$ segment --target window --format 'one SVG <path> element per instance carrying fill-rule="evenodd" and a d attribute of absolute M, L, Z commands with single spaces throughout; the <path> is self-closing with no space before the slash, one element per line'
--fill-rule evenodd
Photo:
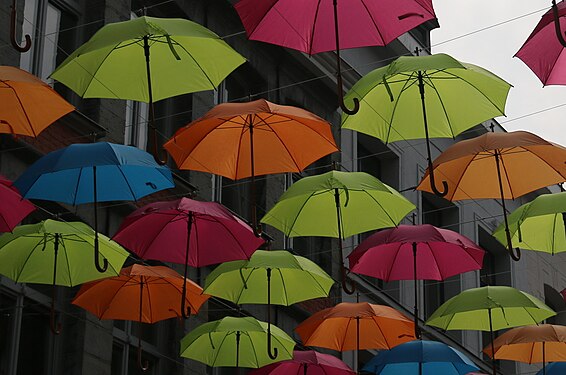
<path fill-rule="evenodd" d="M 146 372 L 141 371 L 138 361 L 138 347 L 139 323 L 130 321 L 116 321 L 114 323 L 114 339 L 112 351 L 111 367 L 113 375 L 131 375 L 144 374 L 149 375 L 161 373 L 160 362 L 157 357 L 158 353 L 160 327 L 164 326 L 167 323 L 143 324 L 142 335 L 142 349 L 141 358 L 143 363 L 148 362 L 149 368 Z"/>
<path fill-rule="evenodd" d="M 149 109 L 148 103 L 139 102 L 130 100 L 126 100 L 126 116 L 124 138 L 124 144 L 134 146 L 139 148 L 145 150 L 147 145 L 148 131 Z"/>
<path fill-rule="evenodd" d="M 358 171 L 370 174 L 386 184 L 396 189 L 399 189 L 399 159 L 396 153 L 378 139 L 358 132 L 357 159 Z"/>

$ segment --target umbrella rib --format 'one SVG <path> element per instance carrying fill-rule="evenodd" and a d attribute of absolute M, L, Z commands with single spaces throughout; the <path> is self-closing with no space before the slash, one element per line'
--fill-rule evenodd
<path fill-rule="evenodd" d="M 241 128 L 241 131 L 238 143 L 238 147 L 236 156 L 236 160 L 234 174 L 234 180 L 237 180 L 238 174 L 239 164 L 241 152 L 242 144 L 242 140 L 245 132 L 248 127 L 245 122 L 244 124 Z M 255 175 L 255 170 L 254 173 Z"/>
<path fill-rule="evenodd" d="M 398 223 L 397 223 L 393 220 L 389 214 L 383 207 L 368 191 L 364 190 L 361 190 L 365 193 L 369 196 L 370 196 L 373 201 L 380 207 L 389 219 L 393 225 L 393 226 L 397 227 Z"/>
<path fill-rule="evenodd" d="M 217 350 L 212 363 L 211 366 L 214 367 L 215 367 L 216 362 L 220 353 L 220 351 L 222 347 L 224 342 L 229 335 L 233 333 L 229 332 L 225 334 L 221 341 L 219 347 L 218 345 L 218 350 Z"/>
<path fill-rule="evenodd" d="M 445 116 L 451 133 L 453 138 L 456 136 L 452 127 L 452 125 L 445 105 L 444 104 L 443 100 L 438 90 L 434 84 L 432 79 L 429 75 L 425 76 L 429 79 L 430 83 L 429 83 L 431 87 L 436 94 L 437 96 Z"/>
<path fill-rule="evenodd" d="M 368 8 L 364 1 L 365 0 L 360 0 L 360 2 L 366 10 L 374 26 L 377 33 L 383 42 L 385 43 L 385 39 L 382 34 L 382 33 L 374 19 L 373 15 Z"/>
<path fill-rule="evenodd" d="M 285 234 L 288 235 L 289 237 L 293 237 L 291 235 L 294 230 L 293 229 L 302 211 L 307 204 L 310 198 L 313 197 L 316 192 L 317 191 L 313 192 L 304 200 L 304 201 L 292 222 L 287 233 Z M 282 221 L 278 219 L 278 221 L 280 221 L 281 222 Z M 299 233 L 296 235 L 300 235 Z"/>
<path fill-rule="evenodd" d="M 309 46 L 308 55 L 312 57 L 312 53 L 315 30 L 319 13 L 320 5 L 322 0 L 318 0 L 313 21 L 313 25 L 312 27 L 310 41 L 306 41 Z"/>
<path fill-rule="evenodd" d="M 506 116 L 505 113 L 500 110 L 495 103 L 480 90 L 473 84 L 464 78 L 460 77 L 453 73 L 445 70 L 444 72 L 453 76 L 460 79 L 465 82 L 473 88 L 490 103 L 499 111 L 501 116 Z"/>
<path fill-rule="evenodd" d="M 59 241 L 61 246 L 64 250 L 65 257 L 67 265 L 67 268 L 69 276 L 70 286 L 72 287 L 74 286 L 71 274 L 71 268 L 68 255 L 68 251 L 66 247 L 65 242 L 63 239 L 63 237 L 62 235 Z"/>
<path fill-rule="evenodd" d="M 79 174 L 77 178 L 74 195 L 73 196 L 73 206 L 76 206 L 77 204 L 77 198 L 80 184 L 80 180 L 82 176 L 83 168 L 79 168 Z M 94 196 L 94 193 L 93 194 Z"/>
<path fill-rule="evenodd" d="M 79 63 L 77 63 L 85 72 L 91 76 L 91 77 L 83 93 L 78 95 L 82 97 L 85 97 L 84 96 L 90 87 L 90 86 L 95 78 L 95 76 L 98 72 L 102 66 L 116 48 L 119 47 L 120 43 L 118 43 L 118 44 L 112 47 L 100 63 L 94 72 L 95 73 L 91 73 Z M 113 92 L 101 81 L 96 78 L 97 81 L 106 89 L 113 94 L 116 98 L 116 100 L 120 98 Z"/>
<path fill-rule="evenodd" d="M 254 342 L 249 332 L 246 332 L 247 337 L 248 336 L 252 349 L 253 354 L 254 352 L 255 362 L 259 368 L 260 366 L 261 368 L 259 360 L 257 356 L 257 352 L 255 348 Z M 275 337 L 272 333 L 272 339 L 275 339 Z M 266 339 L 267 337 L 267 332 L 263 331 L 266 335 Z M 242 333 L 244 333 L 243 331 Z"/>
<path fill-rule="evenodd" d="M 188 55 L 194 62 L 203 73 L 211 85 L 211 86 L 216 87 L 216 86 L 212 81 L 205 70 L 203 68 L 199 63 L 192 55 L 183 45 L 179 44 L 179 47 L 187 53 Z M 171 38 L 174 42 L 179 43 L 172 38 Z"/>
<path fill-rule="evenodd" d="M 399 96 L 395 102 L 389 120 L 384 119 L 370 104 L 370 108 L 383 119 L 389 125 L 387 135 L 385 141 L 386 145 L 389 141 L 390 136 L 392 129 L 393 131 L 393 118 L 396 112 L 396 110 L 400 100 L 401 93 L 404 92 L 410 82 L 412 86 L 411 78 L 413 78 L 414 73 L 411 73 L 408 78 L 402 81 L 403 85 L 400 91 Z M 396 130 L 394 131 L 400 136 L 402 135 Z"/>
<path fill-rule="evenodd" d="M 151 302 L 150 289 L 148 285 L 149 283 L 148 281 L 149 277 L 146 277 L 146 280 L 144 284 L 145 284 L 147 293 L 146 292 L 148 302 L 149 310 L 149 323 L 153 323 L 153 311 Z M 141 325 L 143 322 L 143 313 L 142 316 L 142 322 L 140 322 Z M 143 299 L 142 302 L 143 304 Z"/>
<path fill-rule="evenodd" d="M 273 133 L 283 146 L 287 152 L 293 162 L 299 171 L 301 171 L 301 167 L 300 167 L 289 149 L 285 143 L 276 132 L 270 125 L 266 123 L 267 126 L 271 129 Z"/>
<path fill-rule="evenodd" d="M 303 125 L 307 128 L 313 132 L 317 135 L 321 137 L 325 140 L 331 145 L 337 148 L 337 146 L 333 143 L 326 137 L 317 131 L 307 124 L 302 121 L 298 118 L 294 118 L 294 117 L 290 120 L 296 121 Z M 329 123 L 329 127 L 331 127 Z"/>
<path fill-rule="evenodd" d="M 249 280 L 254 272 L 258 268 L 251 268 L 251 269 L 251 270 L 245 279 L 245 285 L 247 285 Z M 242 288 L 240 290 L 238 297 L 234 303 L 239 304 L 240 300 L 241 299 L 245 289 L 246 289 L 243 285 Z M 242 271 L 246 269 L 250 269 L 250 268 L 242 268 Z M 237 271 L 240 272 L 240 270 Z"/>
<path fill-rule="evenodd" d="M 392 263 L 391 262 L 391 267 L 388 267 L 389 271 L 388 272 L 387 277 L 384 281 L 388 282 L 392 279 L 390 279 L 392 271 L 393 271 L 393 267 L 396 263 L 396 261 L 401 251 L 401 247 L 407 243 L 400 243 L 402 244 L 397 247 L 397 251 L 396 253 Z M 418 277 L 417 276 L 415 273 L 414 278 Z M 415 292 L 416 294 L 416 291 Z"/>
<path fill-rule="evenodd" d="M 350 324 L 353 319 L 351 316 L 349 316 L 345 331 L 343 340 L 342 341 L 340 348 L 340 352 L 342 352 L 345 350 L 344 348 L 346 341 L 347 336 L 348 338 L 348 332 Z"/>
<path fill-rule="evenodd" d="M 150 242 L 143 254 L 138 254 L 139 256 L 143 258 L 145 255 L 148 249 L 154 244 L 156 240 L 164 230 L 166 226 L 172 222 L 175 218 L 177 216 L 173 215 L 172 214 L 173 218 L 172 219 L 163 224 L 161 228 L 158 233 L 154 236 L 153 237 Z M 143 218 L 142 218 L 135 222 L 137 222 L 143 220 Z"/>
<path fill-rule="evenodd" d="M 134 201 L 136 201 L 138 200 L 131 186 L 130 187 L 130 183 L 126 176 L 124 172 L 118 164 L 117 168 L 120 172 L 123 177 L 126 184 L 132 195 Z"/>
<path fill-rule="evenodd" d="M 546 160 L 541 157 L 536 153 L 533 151 L 529 149 L 527 149 L 527 151 L 533 154 L 539 159 L 543 161 L 545 163 L 550 166 L 551 170 L 552 169 L 556 172 L 561 176 L 564 177 L 555 167 L 549 164 Z"/>
<path fill-rule="evenodd" d="M 430 252 L 434 260 L 435 265 L 441 278 L 440 281 L 444 281 L 444 276 L 443 276 L 439 266 L 438 261 L 434 252 L 432 248 L 428 242 L 427 243 L 427 244 L 430 250 Z"/>
<path fill-rule="evenodd" d="M 285 280 L 283 276 L 281 268 L 279 268 L 277 269 L 281 280 L 284 296 L 285 304 L 285 306 L 289 306 L 289 300 L 287 290 L 285 283 Z M 275 304 L 274 302 L 273 304 Z"/>
<path fill-rule="evenodd" d="M 26 119 L 30 129 L 33 134 L 33 137 L 37 137 L 37 135 L 33 127 L 26 110 L 25 109 L 23 104 L 16 90 L 6 82 L 7 87 L 12 90 L 21 107 Z"/>
<path fill-rule="evenodd" d="M 275 5 L 276 5 L 277 1 L 274 1 L 272 4 L 265 12 L 262 16 L 260 22 L 257 23 L 253 29 L 249 31 L 248 35 L 248 39 L 252 39 L 252 35 L 255 31 L 261 24 L 267 15 L 272 9 Z"/>
<path fill-rule="evenodd" d="M 119 276 L 114 278 L 105 279 L 97 283 L 101 288 L 106 289 L 102 283 L 104 282 L 105 283 L 111 281 L 118 281 L 121 285 L 117 288 L 113 295 L 110 299 L 108 303 L 105 307 L 103 312 L 102 313 L 99 317 L 99 319 L 109 319 L 104 317 L 110 308 L 110 304 L 111 305 L 118 294 L 122 289 L 128 287 L 127 283 L 134 277 L 130 276 L 126 276 L 129 278 L 125 281 L 122 277 L 124 276 Z M 138 284 L 134 284 L 133 286 L 137 285 Z M 91 293 L 86 293 L 89 294 Z"/>
<path fill-rule="evenodd" d="M 554 214 L 552 234 L 552 250 L 551 255 L 555 255 L 555 249 L 556 243 L 555 245 L 556 235 L 556 221 L 558 217 L 558 215 L 556 214 Z"/>
<path fill-rule="evenodd" d="M 460 174 L 460 175 L 454 186 L 455 190 L 458 190 L 459 188 L 460 183 L 464 177 L 465 173 L 465 172 L 467 169 L 471 164 L 473 162 L 476 160 L 477 154 L 476 155 L 472 155 L 472 157 L 467 163 L 465 167 L 463 168 L 464 172 Z M 462 189 L 459 190 L 461 190 L 467 195 L 469 199 L 473 199 Z M 449 180 L 451 180 L 450 179 L 444 176 L 444 173 L 443 176 Z M 455 194 L 455 191 L 453 195 L 452 193 L 452 198 Z M 434 165 L 433 168 L 434 170 Z"/>
<path fill-rule="evenodd" d="M 224 223 L 223 221 L 216 218 L 215 219 L 214 221 L 221 225 L 222 227 L 226 229 L 226 231 L 234 240 L 241 251 L 245 256 L 248 259 L 251 257 L 247 255 L 245 250 L 242 245 L 238 240 L 234 233 L 230 230 L 228 228 Z"/>
<path fill-rule="evenodd" d="M 35 250 L 40 244 L 43 241 L 39 241 L 30 251 L 20 270 L 20 271 L 16 280 L 18 282 L 25 267 L 32 255 Z M 15 241 L 18 238 L 14 237 L 14 239 L 3 245 L 5 246 L 11 242 Z M 44 240 L 46 245 L 47 243 L 47 239 L 44 237 L 43 242 Z"/>

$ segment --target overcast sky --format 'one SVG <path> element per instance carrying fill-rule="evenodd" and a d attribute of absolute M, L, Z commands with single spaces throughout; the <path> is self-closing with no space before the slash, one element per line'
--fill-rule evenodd
<path fill-rule="evenodd" d="M 506 112 L 507 117 L 496 118 L 508 131 L 525 130 L 532 132 L 546 139 L 566 146 L 566 86 L 548 86 L 542 89 L 542 83 L 522 61 L 513 57 L 539 21 L 541 17 L 551 5 L 551 0 L 432 0 L 441 27 L 431 32 L 433 53 L 445 52 L 459 60 L 481 66 L 493 72 L 513 85 L 507 101 Z M 471 35 L 465 35 L 506 21 L 506 23 Z M 560 105 L 564 106 L 526 117 L 520 117 Z M 444 42 L 456 37 L 461 37 L 452 41 Z M 525 17 L 521 16 L 534 13 Z"/>

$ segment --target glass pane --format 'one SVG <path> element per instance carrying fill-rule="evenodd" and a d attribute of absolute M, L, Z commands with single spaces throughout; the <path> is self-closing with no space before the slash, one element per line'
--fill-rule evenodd
<path fill-rule="evenodd" d="M 37 375 L 48 374 L 48 368 L 50 364 L 49 355 L 50 340 L 51 336 L 49 325 L 49 314 L 46 308 L 34 301 L 26 299 L 24 303 L 20 337 L 17 374 L 22 375 L 32 374 Z"/>
<path fill-rule="evenodd" d="M 123 373 L 124 349 L 124 345 L 116 342 L 114 342 L 113 345 L 112 357 L 111 362 L 111 374 L 115 375 L 119 375 Z"/>
<path fill-rule="evenodd" d="M 35 39 L 34 37 L 36 33 L 37 11 L 38 5 L 36 0 L 25 0 L 24 9 L 24 18 L 22 24 L 22 35 L 19 37 L 24 40 L 23 35 L 30 35 L 32 38 L 32 48 L 28 52 L 20 54 L 20 68 L 21 68 L 27 71 L 32 72 L 33 66 L 33 59 L 34 47 L 33 43 Z M 19 45 L 23 45 L 22 41 Z"/>
<path fill-rule="evenodd" d="M 56 66 L 56 62 L 58 39 L 58 32 L 60 28 L 61 11 L 50 4 L 47 5 L 45 28 L 45 34 L 43 40 L 43 45 L 42 58 L 39 77 L 53 85 L 53 80 L 47 78 L 54 70 Z"/>

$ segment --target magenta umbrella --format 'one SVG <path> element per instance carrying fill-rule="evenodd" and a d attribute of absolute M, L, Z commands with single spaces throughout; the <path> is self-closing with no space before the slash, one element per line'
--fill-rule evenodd
<path fill-rule="evenodd" d="M 375 277 L 385 281 L 400 280 L 414 280 L 415 288 L 415 305 L 414 309 L 415 335 L 419 338 L 418 319 L 418 305 L 417 280 L 443 280 L 452 276 L 466 272 L 481 269 L 485 251 L 468 238 L 453 231 L 436 227 L 428 224 L 422 225 L 399 225 L 398 227 L 376 232 L 357 246 L 348 257 L 351 271 L 356 273 Z M 413 263 L 413 267 L 408 266 Z"/>
<path fill-rule="evenodd" d="M 214 202 L 203 202 L 185 198 L 176 200 L 152 203 L 136 210 L 126 217 L 113 239 L 142 258 L 181 264 L 185 264 L 184 277 L 187 278 L 188 266 L 199 267 L 237 260 L 249 259 L 253 252 L 263 244 L 264 240 L 255 236 L 252 228 L 221 204 Z M 186 291 L 184 286 L 181 304 L 181 310 L 185 319 L 190 314 L 185 311 L 185 299 Z"/>
<path fill-rule="evenodd" d="M 355 375 L 355 372 L 341 360 L 331 355 L 319 353 L 315 351 L 312 350 L 308 351 L 293 351 L 293 359 L 274 363 L 256 370 L 251 371 L 249 375 L 295 375 Z"/>
<path fill-rule="evenodd" d="M 350 110 L 343 104 L 342 79 L 340 72 L 340 48 L 346 49 L 367 46 L 384 46 L 406 32 L 429 20 L 436 18 L 431 0 L 361 0 L 357 1 L 341 0 L 241 0 L 235 6 L 250 39 L 274 44 L 301 51 L 310 55 L 322 52 L 337 50 L 337 70 L 338 94 L 342 111 L 352 115 L 359 110 L 359 100 L 354 98 L 355 109 Z"/>
<path fill-rule="evenodd" d="M 11 181 L 1 176 L 0 177 L 0 232 L 11 232 L 15 226 L 19 224 L 25 217 L 35 210 L 35 206 L 30 201 L 23 199 L 16 187 L 13 186 Z"/>
<path fill-rule="evenodd" d="M 565 50 L 566 42 L 560 30 L 566 30 L 566 3 L 563 1 L 557 4 L 553 1 L 553 8 L 544 14 L 537 25 L 523 45 L 515 55 L 520 59 L 531 69 L 544 85 L 566 85 L 566 52 Z"/>

